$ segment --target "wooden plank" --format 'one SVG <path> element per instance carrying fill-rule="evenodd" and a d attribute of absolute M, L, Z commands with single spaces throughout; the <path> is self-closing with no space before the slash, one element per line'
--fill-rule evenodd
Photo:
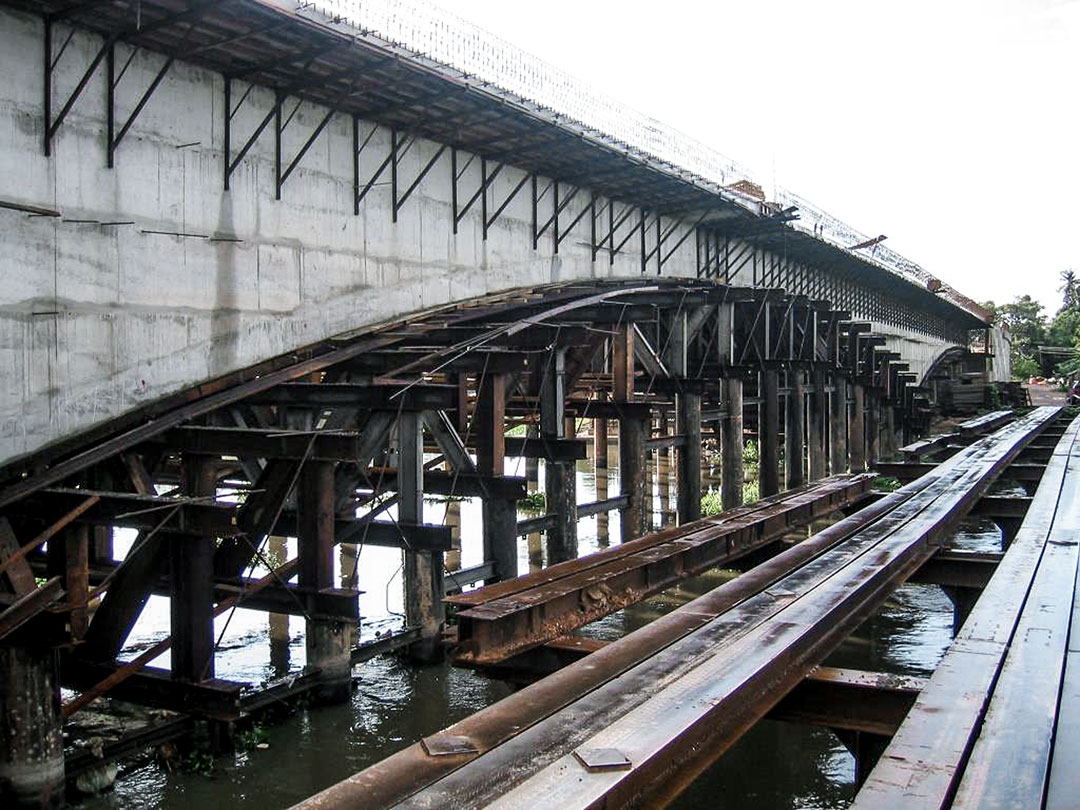
<path fill-rule="evenodd" d="M 953 808 L 1007 808 L 1036 805 L 1045 792 L 1074 598 L 1080 547 L 1080 499 L 1075 495 L 1080 476 L 1080 451 L 1069 460 L 1060 499 L 1039 565 L 977 738 L 953 801 Z"/>
<path fill-rule="evenodd" d="M 905 462 L 919 462 L 923 456 L 944 449 L 960 436 L 956 432 L 922 439 L 900 448 L 900 452 Z"/>
<path fill-rule="evenodd" d="M 877 810 L 945 807 L 954 791 L 965 759 L 970 751 L 1052 527 L 1055 513 L 1062 498 L 1069 461 L 1080 451 L 1077 439 L 1080 420 L 1072 422 L 1048 468 L 1021 528 L 980 599 L 902 725 L 856 797 L 852 810 Z"/>
<path fill-rule="evenodd" d="M 1056 725 L 1045 802 L 1045 810 L 1071 810 L 1075 808 L 1080 791 L 1080 768 L 1076 767 L 1080 759 L 1080 586 L 1074 592 L 1071 626 L 1059 701 L 1056 716 Z"/>
<path fill-rule="evenodd" d="M 546 584 L 571 575 L 587 568 L 602 565 L 608 562 L 671 540 L 693 530 L 724 523 L 749 516 L 778 504 L 797 497 L 811 489 L 805 487 L 798 490 L 792 490 L 708 517 L 682 527 L 669 527 L 634 540 L 575 560 L 562 563 L 522 576 L 449 598 L 450 602 L 462 608 L 477 605 Z M 872 480 L 872 476 L 845 475 L 830 478 L 818 483 L 815 487 L 829 487 L 843 481 L 858 483 Z"/>
<path fill-rule="evenodd" d="M 1005 424 L 1013 418 L 1013 412 L 1009 410 L 999 410 L 968 420 L 957 426 L 961 437 L 968 438 L 988 433 Z"/>

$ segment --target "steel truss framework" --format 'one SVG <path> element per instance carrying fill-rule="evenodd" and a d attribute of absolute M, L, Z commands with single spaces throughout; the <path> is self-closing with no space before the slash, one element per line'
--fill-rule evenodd
<path fill-rule="evenodd" d="M 863 390 L 902 419 L 919 394 L 868 326 L 820 301 L 767 290 L 664 278 L 557 285 L 528 289 L 437 310 L 407 323 L 309 347 L 306 351 L 202 385 L 0 470 L 0 633 L 11 641 L 27 635 L 64 644 L 81 640 L 62 668 L 66 684 L 86 690 L 71 711 L 105 690 L 165 706 L 225 712 L 239 704 L 239 686 L 213 680 L 213 617 L 238 605 L 305 616 L 309 621 L 356 622 L 356 592 L 332 583 L 332 548 L 343 542 L 401 547 L 420 566 L 409 586 L 425 576 L 437 592 L 471 581 L 515 575 L 515 501 L 525 495 L 524 480 L 500 475 L 505 454 L 546 459 L 567 487 L 585 444 L 565 428 L 566 417 L 613 419 L 636 427 L 636 455 L 623 459 L 627 470 L 642 466 L 646 446 L 698 446 L 701 435 L 668 435 L 663 425 L 685 424 L 688 402 L 708 425 L 730 410 L 723 380 L 753 381 L 778 369 L 788 381 L 780 396 L 823 393 L 826 373 L 834 391 Z M 475 571 L 444 576 L 441 554 L 450 548 L 450 528 L 423 522 L 423 493 L 480 496 L 493 515 L 485 520 L 485 564 Z M 172 637 L 129 665 L 115 659 L 148 596 L 168 593 L 176 604 Z M 559 524 L 555 505 L 543 528 L 568 557 L 574 553 L 577 515 L 619 509 L 641 521 L 643 495 L 627 471 L 628 488 L 617 496 L 579 509 L 572 487 L 565 492 L 568 524 Z M 298 536 L 299 556 L 277 565 L 267 563 L 263 548 L 270 535 Z M 113 561 L 109 539 L 112 527 L 136 528 L 140 538 L 123 562 Z M 171 644 L 174 672 L 138 671 Z M 760 396 L 746 398 L 748 423 L 759 425 Z M 535 438 L 508 439 L 508 427 L 529 425 Z M 803 375 L 818 370 L 816 387 L 799 388 Z M 103 594 L 102 606 L 89 619 L 85 605 Z M 260 562 L 272 570 L 260 579 L 250 572 Z M 386 509 L 398 503 L 398 521 L 385 521 Z M 34 576 L 47 576 L 45 589 L 36 588 Z"/>

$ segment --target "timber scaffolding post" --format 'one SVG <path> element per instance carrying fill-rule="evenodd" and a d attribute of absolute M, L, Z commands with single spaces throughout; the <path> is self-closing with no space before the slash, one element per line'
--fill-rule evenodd
<path fill-rule="evenodd" d="M 309 692 L 323 702 L 347 699 L 353 665 L 378 651 L 406 648 L 415 662 L 438 661 L 445 648 L 443 594 L 480 582 L 492 585 L 517 575 L 517 536 L 547 531 L 548 562 L 577 557 L 577 518 L 618 512 L 624 542 L 646 534 L 652 508 L 645 452 L 678 452 L 678 520 L 704 556 L 709 536 L 733 541 L 728 557 L 738 556 L 747 534 L 695 521 L 700 509 L 703 425 L 720 437 L 722 502 L 729 511 L 743 501 L 744 424 L 757 425 L 763 493 L 779 497 L 746 508 L 766 519 L 764 538 L 785 526 L 780 516 L 813 511 L 802 488 L 780 494 L 781 395 L 780 374 L 811 375 L 809 429 L 799 443 L 814 478 L 822 472 L 823 386 L 817 369 L 856 379 L 835 317 L 812 355 L 792 349 L 790 317 L 782 353 L 766 325 L 795 299 L 782 294 L 693 279 L 602 280 L 527 288 L 423 313 L 411 319 L 331 340 L 185 392 L 56 450 L 47 447 L 33 465 L 11 471 L 0 494 L 0 638 L 14 649 L 26 639 L 62 651 L 54 683 L 80 692 L 62 711 L 67 717 L 103 694 L 184 713 L 189 721 L 219 720 L 222 731 L 251 707 Z M 217 678 L 212 620 L 239 606 L 304 619 L 308 667 L 302 677 L 241 696 L 242 684 Z M 403 555 L 407 625 L 389 639 L 357 644 L 356 549 L 366 544 L 397 548 Z M 446 572 L 443 554 L 451 549 L 452 526 L 424 522 L 424 495 L 483 498 L 483 560 L 471 569 Z M 618 420 L 621 493 L 600 493 L 593 504 L 577 504 L 574 466 L 587 452 L 575 434 L 573 418 L 594 419 L 596 473 L 605 483 L 609 420 Z M 171 636 L 130 662 L 117 659 L 151 595 L 171 596 Z M 507 455 L 545 464 L 549 513 L 518 522 L 514 503 L 525 496 L 525 479 L 504 474 Z M 113 559 L 110 533 L 117 527 L 139 532 L 132 551 L 122 560 Z M 297 536 L 296 557 L 268 560 L 261 551 L 266 541 Z M 828 442 L 834 474 L 849 466 L 842 448 L 833 410 Z M 25 681 L 51 690 L 49 655 L 21 657 L 39 668 Z M 654 551 L 691 571 L 708 559 L 675 554 L 675 540 Z M 337 588 L 331 579 L 336 544 L 350 556 L 351 570 Z M 173 647 L 172 670 L 149 667 L 149 661 Z M 628 566 L 623 574 L 631 579 L 649 568 Z M 101 606 L 90 615 L 86 604 L 102 594 Z M 251 573 L 257 564 L 270 570 L 260 578 Z M 527 435 L 506 434 L 520 424 Z M 396 520 L 384 516 L 396 504 Z"/>
<path fill-rule="evenodd" d="M 312 797 L 297 807 L 324 810 L 362 805 L 369 808 L 455 806 L 466 800 L 471 807 L 517 806 L 570 809 L 633 804 L 665 805 L 786 695 L 792 696 L 774 716 L 807 718 L 799 703 L 800 685 L 843 683 L 881 691 L 873 678 L 814 672 L 821 659 L 885 602 L 892 590 L 937 557 L 945 539 L 1033 439 L 1059 416 L 1059 408 L 1039 408 L 960 451 L 928 475 L 890 494 L 711 592 L 613 643 L 586 646 L 594 651 L 491 706 Z M 839 710 L 821 715 L 820 704 L 813 721 L 886 735 L 900 724 L 896 708 L 861 721 Z M 924 684 L 903 684 L 900 715 Z M 853 744 L 867 758 L 882 746 Z M 860 758 L 859 773 L 868 773 L 872 763 Z M 1075 576 L 1075 543 L 1070 546 L 1073 564 L 1068 576 Z M 453 744 L 453 756 L 438 755 Z"/>

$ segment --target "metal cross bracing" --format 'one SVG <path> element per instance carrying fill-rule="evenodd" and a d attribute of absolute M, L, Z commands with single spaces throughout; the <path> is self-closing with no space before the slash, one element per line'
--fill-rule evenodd
<path fill-rule="evenodd" d="M 749 205 L 680 173 L 632 156 L 604 139 L 584 137 L 564 120 L 553 120 L 482 86 L 462 81 L 417 57 L 370 36 L 347 35 L 269 1 L 233 0 L 225 2 L 145 0 L 136 5 L 13 0 L 7 4 L 43 15 L 45 138 L 46 151 L 101 64 L 107 67 L 106 164 L 112 166 L 115 154 L 178 59 L 220 73 L 227 114 L 222 115 L 224 186 L 268 128 L 272 131 L 276 197 L 336 115 L 350 117 L 354 135 L 354 214 L 374 187 L 390 187 L 393 220 L 431 172 L 450 172 L 454 188 L 454 230 L 470 208 L 481 215 L 484 235 L 525 185 L 533 185 L 533 244 L 550 232 L 555 253 L 570 232 L 589 233 L 592 255 L 637 251 L 643 273 L 662 272 L 669 257 L 695 237 L 699 275 L 748 284 L 736 275 L 752 264 L 752 283 L 825 298 L 859 316 L 961 343 L 966 329 L 982 327 L 982 313 L 934 295 L 914 280 L 918 272 L 890 273 L 871 260 L 792 227 L 798 208 Z M 81 75 L 54 114 L 53 73 L 68 65 L 62 58 L 77 27 L 97 32 L 103 40 Z M 164 59 L 146 87 L 136 88 L 131 114 L 117 128 L 113 114 L 128 66 L 138 50 L 160 53 Z M 313 118 L 307 136 L 290 157 L 282 153 L 282 137 L 302 109 Z M 434 145 L 415 177 L 398 178 L 399 159 L 421 139 Z M 490 182 L 511 165 L 517 172 L 512 191 L 501 200 L 488 199 Z M 233 118 L 245 105 L 258 104 L 252 129 L 236 139 Z M 465 164 L 482 163 L 480 188 L 457 193 Z M 361 152 L 377 147 L 383 151 L 373 172 L 361 174 Z M 840 288 L 820 295 L 818 287 L 834 276 Z"/>

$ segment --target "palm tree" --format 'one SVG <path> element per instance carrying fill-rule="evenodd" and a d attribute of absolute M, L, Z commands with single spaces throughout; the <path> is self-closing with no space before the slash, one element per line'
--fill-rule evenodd
<path fill-rule="evenodd" d="M 1059 291 L 1063 293 L 1063 303 L 1065 308 L 1071 307 L 1078 302 L 1077 278 L 1075 272 L 1071 269 L 1060 272 L 1060 277 L 1063 283 Z"/>

